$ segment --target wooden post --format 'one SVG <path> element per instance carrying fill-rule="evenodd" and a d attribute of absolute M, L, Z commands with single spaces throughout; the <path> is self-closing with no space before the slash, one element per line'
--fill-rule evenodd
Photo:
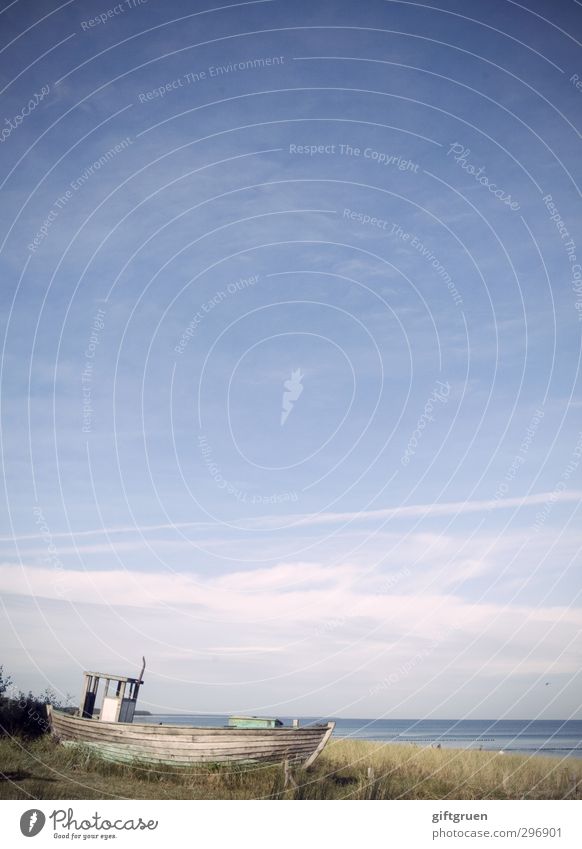
<path fill-rule="evenodd" d="M 283 764 L 284 768 L 284 789 L 289 785 L 294 789 L 298 789 L 298 786 L 293 777 L 291 771 L 289 764 L 289 760 L 285 759 Z"/>

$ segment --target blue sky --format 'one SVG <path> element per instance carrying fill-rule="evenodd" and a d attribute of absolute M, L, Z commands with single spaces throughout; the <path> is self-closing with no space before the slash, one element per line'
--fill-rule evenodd
<path fill-rule="evenodd" d="M 76 693 L 85 667 L 130 674 L 145 653 L 149 667 L 142 705 L 154 710 L 239 711 L 355 716 L 580 718 L 580 567 L 582 247 L 579 190 L 582 9 L 575 2 L 356 3 L 254 2 L 228 5 L 150 1 L 138 5 L 71 2 L 38 10 L 17 1 L 0 10 L 2 126 L 1 185 L 3 528 L 0 550 L 2 662 L 21 686 Z"/>

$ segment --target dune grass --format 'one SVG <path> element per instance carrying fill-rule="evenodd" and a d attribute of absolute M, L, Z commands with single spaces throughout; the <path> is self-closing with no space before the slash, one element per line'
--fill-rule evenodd
<path fill-rule="evenodd" d="M 565 799 L 582 798 L 582 761 L 511 755 L 480 751 L 434 749 L 346 740 L 332 740 L 311 770 L 293 769 L 292 774 L 297 786 L 285 785 L 282 765 L 246 767 L 213 766 L 184 769 L 143 765 L 117 765 L 99 759 L 94 753 L 80 747 L 64 747 L 46 736 L 36 741 L 0 738 L 0 799 L 13 799 L 367 799 Z"/>

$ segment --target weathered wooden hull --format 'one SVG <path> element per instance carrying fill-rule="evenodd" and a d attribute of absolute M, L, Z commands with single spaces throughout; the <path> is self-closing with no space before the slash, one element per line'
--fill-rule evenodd
<path fill-rule="evenodd" d="M 47 709 L 52 734 L 62 743 L 81 744 L 94 749 L 100 756 L 112 761 L 129 762 L 136 760 L 149 763 L 185 766 L 214 763 L 268 763 L 288 761 L 310 766 L 325 746 L 335 727 L 335 722 L 303 728 L 285 727 L 261 729 L 221 728 L 110 722 L 80 718 L 56 710 L 49 705 Z"/>

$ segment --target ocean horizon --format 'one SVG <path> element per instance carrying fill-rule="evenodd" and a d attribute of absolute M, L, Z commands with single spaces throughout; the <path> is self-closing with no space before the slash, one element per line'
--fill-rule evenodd
<path fill-rule="evenodd" d="M 300 723 L 306 725 L 333 719 L 336 723 L 334 737 L 394 744 L 413 744 L 423 747 L 434 747 L 497 751 L 501 752 L 551 756 L 561 758 L 573 757 L 582 758 L 582 720 L 415 720 L 315 717 L 299 717 Z M 153 714 L 136 717 L 137 722 L 191 725 L 202 727 L 227 725 L 229 715 L 197 714 Z M 280 716 L 281 721 L 289 726 L 293 717 Z"/>

